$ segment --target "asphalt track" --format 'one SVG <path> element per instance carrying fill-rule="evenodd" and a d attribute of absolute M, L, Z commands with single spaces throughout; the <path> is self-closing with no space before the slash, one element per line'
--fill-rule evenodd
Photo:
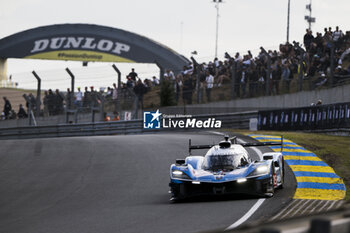
<path fill-rule="evenodd" d="M 2 140 L 0 146 L 0 233 L 87 233 L 140 232 L 197 232 L 215 229 L 225 229 L 243 216 L 257 202 L 258 198 L 241 196 L 230 198 L 200 198 L 181 203 L 171 204 L 169 200 L 168 188 L 169 178 L 169 166 L 178 158 L 184 158 L 188 152 L 188 139 L 192 138 L 192 144 L 200 144 L 218 142 L 223 136 L 206 133 L 176 134 L 161 134 L 60 138 L 21 140 Z M 262 205 L 247 221 L 270 218 L 291 200 L 295 189 L 295 179 L 288 168 L 286 180 L 286 188 L 277 191 L 273 198 L 266 199 Z M 254 159 L 259 158 L 254 150 L 248 149 Z M 265 152 L 270 150 L 266 148 L 258 148 Z M 240 137 L 247 141 L 253 140 L 246 137 Z"/>

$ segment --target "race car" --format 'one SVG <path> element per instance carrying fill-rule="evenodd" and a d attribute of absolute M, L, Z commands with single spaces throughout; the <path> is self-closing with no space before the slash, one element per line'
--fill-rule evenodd
<path fill-rule="evenodd" d="M 189 141 L 189 156 L 184 159 L 177 159 L 175 164 L 172 164 L 170 168 L 170 185 L 171 201 L 176 201 L 190 197 L 202 195 L 219 195 L 248 194 L 266 197 L 273 197 L 276 188 L 282 188 L 284 183 L 284 162 L 282 154 L 283 146 L 283 137 L 281 137 L 281 143 L 277 142 L 238 143 L 236 137 L 230 138 L 225 135 L 225 139 L 217 145 L 191 145 L 191 138 Z M 259 161 L 252 161 L 251 157 L 245 147 L 258 146 L 269 146 L 271 145 L 281 145 L 281 152 L 269 152 L 263 154 L 263 159 Z M 195 156 L 191 155 L 191 151 L 195 149 L 209 149 L 204 156 Z"/>

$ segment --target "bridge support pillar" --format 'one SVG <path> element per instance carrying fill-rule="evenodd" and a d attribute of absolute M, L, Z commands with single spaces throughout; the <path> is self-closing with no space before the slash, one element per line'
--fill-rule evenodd
<path fill-rule="evenodd" d="M 7 75 L 7 59 L 0 59 L 0 87 L 6 87 L 7 85 L 8 80 Z"/>

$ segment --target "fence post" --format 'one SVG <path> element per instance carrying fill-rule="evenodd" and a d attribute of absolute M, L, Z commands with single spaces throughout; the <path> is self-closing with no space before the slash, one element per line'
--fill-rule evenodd
<path fill-rule="evenodd" d="M 121 85 L 121 73 L 120 71 L 114 63 L 112 66 L 115 71 L 116 71 L 118 75 L 117 90 L 117 97 L 116 110 L 120 115 L 120 106 L 121 90 L 122 90 Z"/>
<path fill-rule="evenodd" d="M 38 117 L 40 116 L 40 112 L 41 98 L 41 80 L 40 78 L 35 71 L 32 71 L 33 76 L 34 75 L 38 82 L 37 84 L 37 88 L 36 105 L 36 116 Z"/>
<path fill-rule="evenodd" d="M 118 93 L 119 95 L 119 91 L 121 88 L 121 72 L 120 71 L 114 63 L 112 66 L 115 71 L 117 72 L 118 76 L 118 81 L 117 85 L 118 89 Z"/>
<path fill-rule="evenodd" d="M 31 113 L 32 109 L 31 102 L 29 98 L 26 94 L 23 94 L 23 98 L 27 101 L 25 102 L 28 103 L 28 110 L 27 115 L 28 113 L 28 120 L 29 120 L 28 122 L 30 127 L 32 124 L 32 115 Z"/>
<path fill-rule="evenodd" d="M 67 68 L 65 69 L 68 74 L 70 75 L 71 79 L 71 91 L 70 96 L 71 94 L 70 99 L 70 107 L 74 106 L 73 105 L 74 91 L 75 77 L 73 73 L 71 72 L 69 68 Z"/>

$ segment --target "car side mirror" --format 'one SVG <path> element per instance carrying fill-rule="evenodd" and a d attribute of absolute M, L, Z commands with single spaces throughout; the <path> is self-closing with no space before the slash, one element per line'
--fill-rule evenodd
<path fill-rule="evenodd" d="M 185 159 L 176 159 L 176 165 L 185 165 Z"/>
<path fill-rule="evenodd" d="M 275 167 L 279 167 L 279 163 L 276 161 L 274 161 L 274 163 Z"/>

